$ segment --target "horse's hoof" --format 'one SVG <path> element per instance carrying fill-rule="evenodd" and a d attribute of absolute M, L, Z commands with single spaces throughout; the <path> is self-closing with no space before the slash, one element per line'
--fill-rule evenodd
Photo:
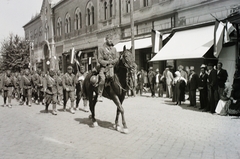
<path fill-rule="evenodd" d="M 92 119 L 92 115 L 89 115 L 89 119 Z"/>
<path fill-rule="evenodd" d="M 93 125 L 94 127 L 98 127 L 98 123 L 96 122 L 94 122 Z"/>
<path fill-rule="evenodd" d="M 126 128 L 124 128 L 123 131 L 124 134 L 128 134 L 129 132 L 130 131 Z"/>

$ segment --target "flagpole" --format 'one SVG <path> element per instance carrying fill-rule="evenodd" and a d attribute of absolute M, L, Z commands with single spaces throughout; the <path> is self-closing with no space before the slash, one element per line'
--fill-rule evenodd
<path fill-rule="evenodd" d="M 133 59 L 135 62 L 135 52 L 134 37 L 134 26 L 133 11 L 134 11 L 133 8 L 134 8 L 133 5 L 133 0 L 130 0 L 130 7 L 131 7 L 130 11 L 130 15 L 131 29 L 131 43 L 132 49 Z"/>

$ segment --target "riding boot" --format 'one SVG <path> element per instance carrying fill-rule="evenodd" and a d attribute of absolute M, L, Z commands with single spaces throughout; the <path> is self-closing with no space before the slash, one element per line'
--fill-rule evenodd
<path fill-rule="evenodd" d="M 45 113 L 48 113 L 48 110 L 49 104 L 46 103 L 45 108 Z"/>
<path fill-rule="evenodd" d="M 98 91 L 98 96 L 97 101 L 99 102 L 103 102 L 102 95 L 104 87 L 104 84 L 100 84 L 99 82 Z"/>

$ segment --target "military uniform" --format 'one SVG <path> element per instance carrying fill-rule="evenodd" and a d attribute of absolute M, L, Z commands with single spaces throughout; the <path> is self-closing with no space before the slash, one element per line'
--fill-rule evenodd
<path fill-rule="evenodd" d="M 57 96 L 58 100 L 58 101 L 59 106 L 62 102 L 63 96 L 63 85 L 62 76 L 61 75 L 57 75 L 56 78 L 58 86 L 57 88 L 58 88 Z"/>
<path fill-rule="evenodd" d="M 33 83 L 31 74 L 27 75 L 23 75 L 22 78 L 22 88 L 21 88 L 23 92 L 23 95 L 25 100 L 23 100 L 23 103 L 26 99 L 27 100 L 26 103 L 27 105 L 31 106 L 32 102 L 32 91 Z"/>
<path fill-rule="evenodd" d="M 63 93 L 64 103 L 63 108 L 65 112 L 66 108 L 66 105 L 69 98 L 70 98 L 71 103 L 71 107 L 70 111 L 73 113 L 74 113 L 73 108 L 74 108 L 75 94 L 75 77 L 73 73 L 69 74 L 70 73 L 65 73 L 62 79 L 63 87 Z M 72 67 L 68 67 L 68 71 L 70 68 L 72 71 Z"/>
<path fill-rule="evenodd" d="M 13 92 L 14 96 L 14 98 L 15 96 L 18 101 L 20 98 L 20 84 L 19 75 L 20 74 L 16 75 L 13 77 L 14 83 L 14 94 Z"/>
<path fill-rule="evenodd" d="M 57 114 L 56 106 L 57 100 L 57 92 L 58 90 L 57 85 L 57 81 L 55 77 L 49 75 L 49 76 L 46 77 L 46 89 L 45 94 L 46 92 L 45 99 L 45 106 L 46 106 L 45 110 L 48 111 L 48 107 L 50 103 L 52 103 L 53 109 L 52 113 L 55 115 Z"/>
<path fill-rule="evenodd" d="M 78 72 L 75 77 L 76 89 L 76 97 L 77 95 L 76 102 L 76 109 L 78 108 L 79 104 L 80 101 L 83 96 L 83 92 L 82 87 L 83 81 L 87 75 L 87 72 L 81 71 L 82 72 Z M 85 99 L 83 99 L 84 109 L 84 111 L 87 111 L 87 100 Z"/>
<path fill-rule="evenodd" d="M 105 78 L 105 74 L 106 68 L 112 67 L 111 68 L 113 69 L 113 65 L 114 65 L 118 62 L 119 58 L 119 55 L 115 48 L 112 46 L 108 46 L 105 42 L 102 47 L 99 49 L 98 56 L 98 61 L 100 65 L 100 69 L 99 74 L 100 78 L 99 82 L 98 91 L 99 96 L 102 96 L 102 93 L 104 88 Z"/>
<path fill-rule="evenodd" d="M 7 98 L 8 100 L 8 106 L 10 107 L 12 106 L 11 103 L 12 94 L 14 85 L 14 81 L 12 76 L 10 74 L 9 77 L 6 73 L 5 75 L 3 75 L 2 83 L 3 95 L 4 101 L 4 105 L 6 105 Z"/>
<path fill-rule="evenodd" d="M 37 105 L 38 103 L 38 90 L 37 92 L 38 85 L 40 81 L 39 76 L 37 73 L 35 73 L 32 75 L 33 85 L 33 95 L 32 95 L 34 100 Z"/>

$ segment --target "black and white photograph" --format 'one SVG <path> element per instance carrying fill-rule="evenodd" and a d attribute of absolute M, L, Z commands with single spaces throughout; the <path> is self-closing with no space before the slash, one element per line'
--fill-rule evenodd
<path fill-rule="evenodd" d="M 0 159 L 240 159 L 240 0 L 0 0 L 0 136 Z"/>

